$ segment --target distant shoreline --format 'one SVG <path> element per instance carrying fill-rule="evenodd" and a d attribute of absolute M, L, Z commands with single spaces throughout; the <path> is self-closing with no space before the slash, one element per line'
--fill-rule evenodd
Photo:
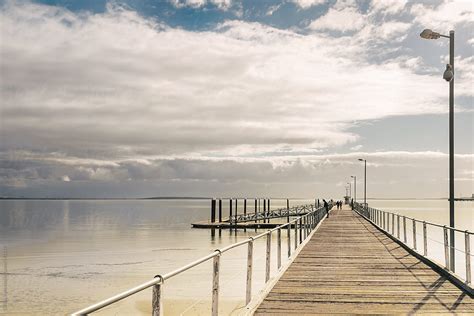
<path fill-rule="evenodd" d="M 71 198 L 63 197 L 59 198 L 47 197 L 43 198 L 25 197 L 0 197 L 0 200 L 209 200 L 213 197 L 186 197 L 170 196 L 168 197 L 146 197 L 128 198 L 124 197 L 114 198 Z M 448 198 L 431 197 L 431 198 L 390 198 L 379 198 L 367 198 L 367 200 L 433 200 L 448 200 Z M 473 198 L 468 197 L 466 198 L 455 198 L 455 201 L 474 201 Z M 312 200 L 313 198 L 291 197 L 287 199 L 294 200 Z M 270 199 L 277 200 L 284 200 L 288 198 L 270 197 Z M 235 199 L 235 197 L 219 197 L 222 199 Z M 359 202 L 363 201 L 363 198 L 358 197 Z M 238 199 L 244 199 L 244 197 L 238 197 Z M 249 199 L 254 199 L 254 197 L 250 197 Z"/>

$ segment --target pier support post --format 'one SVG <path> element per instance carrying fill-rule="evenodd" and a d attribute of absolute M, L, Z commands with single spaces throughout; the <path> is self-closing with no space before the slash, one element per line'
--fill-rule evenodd
<path fill-rule="evenodd" d="M 229 220 L 230 224 L 232 224 L 232 220 L 233 212 L 232 208 L 233 208 L 232 198 L 230 199 L 229 200 Z"/>
<path fill-rule="evenodd" d="M 219 203 L 218 204 L 219 208 L 218 212 L 220 213 L 218 215 L 219 223 L 223 222 L 222 221 L 222 199 L 219 199 Z"/>
<path fill-rule="evenodd" d="M 290 220 L 290 210 L 289 203 L 289 199 L 286 200 L 287 210 L 287 215 L 288 213 L 287 218 L 287 222 L 291 221 Z"/>
<path fill-rule="evenodd" d="M 238 212 L 238 200 L 236 197 L 235 202 L 235 215 L 237 218 Z"/>
<path fill-rule="evenodd" d="M 257 199 L 255 199 L 255 223 L 257 223 L 258 211 Z"/>
<path fill-rule="evenodd" d="M 211 201 L 211 223 L 215 223 L 216 219 L 216 200 L 213 198 Z"/>
<path fill-rule="evenodd" d="M 267 212 L 266 211 L 266 199 L 264 199 L 263 202 L 263 207 L 264 221 L 262 222 L 266 223 Z"/>
<path fill-rule="evenodd" d="M 247 212 L 247 199 L 244 199 L 244 215 L 246 218 Z"/>

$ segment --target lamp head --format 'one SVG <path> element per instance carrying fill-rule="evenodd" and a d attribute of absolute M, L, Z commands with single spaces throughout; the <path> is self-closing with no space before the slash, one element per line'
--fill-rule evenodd
<path fill-rule="evenodd" d="M 444 71 L 443 78 L 444 79 L 449 82 L 453 79 L 454 75 L 452 66 L 449 64 L 446 65 L 446 70 Z"/>
<path fill-rule="evenodd" d="M 359 159 L 361 158 L 357 159 L 360 161 L 364 161 L 364 159 Z"/>
<path fill-rule="evenodd" d="M 434 32 L 430 29 L 424 29 L 420 34 L 421 37 L 425 39 L 436 39 L 440 38 L 440 34 L 436 32 Z"/>

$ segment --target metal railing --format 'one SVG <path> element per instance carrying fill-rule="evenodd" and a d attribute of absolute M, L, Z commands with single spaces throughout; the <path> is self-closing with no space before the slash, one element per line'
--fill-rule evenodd
<path fill-rule="evenodd" d="M 355 202 L 354 207 L 357 212 L 365 217 L 381 229 L 419 254 L 427 258 L 436 260 L 429 248 L 428 240 L 435 243 L 442 245 L 444 250 L 444 268 L 464 283 L 468 288 L 472 290 L 472 273 L 471 262 L 472 256 L 470 243 L 471 237 L 474 233 L 467 230 L 461 230 L 444 225 L 437 224 L 424 221 L 398 214 L 380 210 L 359 204 Z M 455 274 L 455 268 L 450 266 L 450 248 L 453 248 L 449 243 L 448 236 L 448 231 L 460 233 L 464 235 L 464 249 L 454 248 L 456 250 L 464 254 L 465 258 L 465 279 L 458 274 Z M 428 233 L 428 227 L 434 227 L 442 229 L 443 243 L 430 237 Z M 407 221 L 411 223 L 411 245 L 409 245 L 407 231 Z M 417 242 L 417 236 L 421 237 L 424 245 L 420 247 Z M 417 233 L 417 228 L 421 224 L 422 234 Z"/>
<path fill-rule="evenodd" d="M 260 234 L 217 250 L 203 257 L 169 273 L 161 275 L 157 275 L 152 279 L 135 287 L 76 312 L 71 315 L 86 315 L 92 313 L 151 287 L 153 287 L 152 298 L 152 307 L 153 315 L 162 315 L 163 311 L 161 293 L 165 281 L 188 270 L 212 259 L 213 260 L 212 285 L 212 306 L 211 304 L 212 315 L 218 315 L 219 297 L 219 289 L 220 257 L 230 250 L 244 245 L 248 245 L 247 257 L 245 302 L 246 306 L 250 303 L 252 296 L 253 252 L 254 241 L 266 237 L 265 270 L 265 285 L 270 280 L 271 250 L 271 243 L 272 235 L 275 231 L 277 235 L 277 267 L 281 270 L 282 244 L 282 231 L 286 231 L 287 235 L 287 257 L 290 258 L 292 253 L 291 233 L 291 229 L 294 228 L 294 250 L 296 251 L 301 244 L 312 232 L 326 215 L 326 211 L 323 206 L 311 211 L 306 214 Z"/>
<path fill-rule="evenodd" d="M 274 209 L 263 212 L 252 213 L 242 214 L 236 214 L 229 218 L 230 223 L 235 223 L 255 221 L 267 219 L 279 218 L 299 216 L 312 212 L 315 208 L 315 204 L 309 204 L 303 205 L 296 206 L 289 208 L 282 208 Z"/>

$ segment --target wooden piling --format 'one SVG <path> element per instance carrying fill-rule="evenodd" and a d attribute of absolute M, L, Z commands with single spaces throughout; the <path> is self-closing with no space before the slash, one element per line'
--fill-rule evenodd
<path fill-rule="evenodd" d="M 216 200 L 213 198 L 211 201 L 211 221 L 213 224 L 216 220 Z"/>
<path fill-rule="evenodd" d="M 233 213 L 232 208 L 233 204 L 232 202 L 232 198 L 230 198 L 229 201 L 229 221 L 232 222 L 232 217 Z"/>
<path fill-rule="evenodd" d="M 264 199 L 263 202 L 263 210 L 264 218 L 263 222 L 266 223 L 266 213 L 267 215 L 266 210 L 266 199 Z"/>
<path fill-rule="evenodd" d="M 235 216 L 239 215 L 238 214 L 238 200 L 236 197 L 235 202 Z"/>
<path fill-rule="evenodd" d="M 257 200 L 255 197 L 255 218 L 257 218 L 258 208 L 257 204 Z M 255 221 L 257 224 L 257 219 Z"/>
<path fill-rule="evenodd" d="M 218 204 L 219 208 L 218 212 L 219 212 L 218 216 L 219 222 L 222 222 L 222 199 L 219 199 L 219 203 Z"/>
<path fill-rule="evenodd" d="M 288 198 L 286 201 L 288 216 L 287 217 L 287 222 L 291 221 L 290 220 L 289 209 L 290 211 L 289 200 Z"/>
<path fill-rule="evenodd" d="M 247 214 L 247 199 L 244 199 L 244 216 L 248 215 Z"/>

